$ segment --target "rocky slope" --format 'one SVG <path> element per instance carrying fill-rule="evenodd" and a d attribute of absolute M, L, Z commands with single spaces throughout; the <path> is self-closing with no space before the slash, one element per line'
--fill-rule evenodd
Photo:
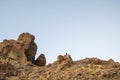
<path fill-rule="evenodd" d="M 87 58 L 82 60 L 74 61 L 72 59 L 70 55 L 66 53 L 65 55 L 58 55 L 57 60 L 51 64 L 45 65 L 46 63 L 46 59 L 44 54 L 42 54 L 37 58 L 39 59 L 35 60 L 35 55 L 37 50 L 37 46 L 35 42 L 34 41 L 35 37 L 32 34 L 28 33 L 22 33 L 18 38 L 17 40 L 4 40 L 4 41 L 0 43 L 0 80 L 120 80 L 120 63 L 116 62 L 115 62 L 111 59 L 107 60 L 109 61 L 103 60 L 101 60 L 97 58 Z"/>

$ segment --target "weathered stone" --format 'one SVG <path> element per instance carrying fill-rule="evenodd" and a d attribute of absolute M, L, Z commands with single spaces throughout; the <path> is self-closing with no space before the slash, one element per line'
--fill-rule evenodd
<path fill-rule="evenodd" d="M 61 63 L 63 61 L 72 61 L 72 59 L 70 55 L 66 53 L 64 56 L 60 55 L 58 55 L 57 60 L 58 63 Z"/>
<path fill-rule="evenodd" d="M 72 61 L 72 59 L 70 55 L 66 53 L 64 56 L 64 59 L 71 61 Z"/>
<path fill-rule="evenodd" d="M 60 55 L 58 55 L 57 60 L 60 64 L 64 59 L 64 56 Z"/>
<path fill-rule="evenodd" d="M 45 58 L 44 54 L 41 54 L 35 62 L 34 59 L 36 53 L 37 47 L 34 41 L 34 36 L 28 33 L 22 33 L 18 39 L 19 40 L 4 40 L 4 41 L 0 43 L 0 80 L 102 80 L 119 80 L 120 78 L 120 63 L 118 62 L 114 62 L 114 60 L 110 59 L 108 61 L 106 60 L 101 60 L 97 58 L 88 58 L 81 60 L 77 61 L 73 61 L 70 55 L 66 53 L 65 55 L 60 55 L 58 56 L 56 61 L 52 63 L 45 66 L 46 62 L 46 58 Z M 34 60 L 34 65 L 33 63 Z M 36 66 L 37 65 L 39 66 Z"/>
<path fill-rule="evenodd" d="M 3 79 L 7 76 L 16 76 L 17 74 L 17 72 L 15 68 L 14 69 L 14 65 L 13 67 L 10 63 L 6 62 L 7 63 L 3 62 L 0 61 L 0 80 L 5 80 Z"/>
<path fill-rule="evenodd" d="M 40 54 L 40 55 L 37 59 L 34 64 L 40 66 L 45 66 L 46 62 L 46 59 L 44 54 Z"/>
<path fill-rule="evenodd" d="M 21 63 L 25 64 L 27 61 L 27 59 L 24 52 L 24 48 L 22 47 L 23 45 L 24 44 L 20 42 L 15 40 L 5 40 L 1 43 L 0 44 L 0 53 L 1 51 L 0 55 L 4 55 L 3 56 L 11 58 L 16 60 Z"/>
<path fill-rule="evenodd" d="M 25 64 L 28 60 L 29 61 L 32 63 L 34 62 L 35 56 L 37 50 L 37 46 L 35 42 L 34 41 L 35 37 L 31 34 L 27 33 L 23 33 L 19 36 L 18 40 L 4 40 L 4 41 L 0 43 L 0 55 L 1 55 L 15 59 L 18 61 L 20 61 L 20 62 Z"/>
<path fill-rule="evenodd" d="M 35 37 L 33 35 L 29 33 L 23 33 L 18 37 L 18 41 L 22 41 L 24 44 L 24 46 L 23 46 L 25 50 L 25 54 L 29 62 L 30 60 L 33 64 L 35 57 L 35 55 L 37 50 L 37 46 L 35 42 L 34 41 Z"/>

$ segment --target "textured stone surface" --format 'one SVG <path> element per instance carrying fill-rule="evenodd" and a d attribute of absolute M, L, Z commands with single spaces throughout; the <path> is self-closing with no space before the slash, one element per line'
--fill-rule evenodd
<path fill-rule="evenodd" d="M 8 62 L 6 62 L 0 61 L 0 80 L 3 80 L 7 75 L 7 77 L 12 76 L 17 76 L 17 72 L 13 65 L 12 65 Z"/>
<path fill-rule="evenodd" d="M 88 58 L 76 61 L 73 61 L 70 55 L 66 53 L 65 55 L 58 55 L 57 60 L 50 64 L 46 65 L 46 59 L 44 54 L 41 54 L 35 62 L 34 58 L 37 50 L 37 47 L 34 41 L 34 36 L 29 33 L 24 33 L 19 36 L 18 40 L 4 40 L 4 41 L 0 43 L 0 80 L 120 80 L 120 63 L 117 62 L 113 62 L 115 61 L 111 59 L 107 60 L 101 60 L 97 58 Z"/>
<path fill-rule="evenodd" d="M 35 42 L 34 41 L 35 37 L 33 35 L 29 33 L 23 33 L 18 37 L 18 41 L 22 41 L 24 44 L 24 46 L 23 46 L 25 50 L 25 54 L 28 60 L 29 61 L 34 62 L 36 51 L 37 53 L 37 46 Z"/>
<path fill-rule="evenodd" d="M 11 58 L 20 62 L 21 63 L 25 64 L 27 61 L 27 59 L 24 52 L 25 52 L 23 47 L 24 45 L 25 44 L 21 41 L 11 40 L 4 40 L 4 41 L 0 43 L 0 55 Z"/>
<path fill-rule="evenodd" d="M 39 66 L 45 66 L 46 64 L 46 59 L 44 54 L 40 54 L 40 55 L 37 59 L 34 64 L 38 65 Z"/>
<path fill-rule="evenodd" d="M 102 60 L 95 58 L 87 58 L 82 60 L 76 61 L 72 61 L 70 55 L 69 58 L 65 56 L 59 55 L 57 61 L 53 62 L 55 63 L 50 64 L 45 68 L 45 72 L 42 73 L 42 75 L 40 75 L 40 80 L 119 80 L 120 76 L 120 64 L 117 62 L 112 61 L 114 60 L 107 60 L 109 61 L 103 60 Z"/>

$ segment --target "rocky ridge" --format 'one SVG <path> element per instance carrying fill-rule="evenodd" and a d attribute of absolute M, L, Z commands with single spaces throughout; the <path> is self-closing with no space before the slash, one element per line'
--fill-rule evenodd
<path fill-rule="evenodd" d="M 17 40 L 6 40 L 8 39 L 2 40 L 4 41 L 0 43 L 0 80 L 120 80 L 120 63 L 116 62 L 115 63 L 112 59 L 106 60 L 101 60 L 97 58 L 87 58 L 82 60 L 74 61 L 72 59 L 70 55 L 66 53 L 65 55 L 58 55 L 57 60 L 50 64 L 46 65 L 46 59 L 44 54 L 40 54 L 40 55 L 36 61 L 35 59 L 35 55 L 37 51 L 37 46 L 35 42 L 34 41 L 35 37 L 32 34 L 28 33 L 21 33 Z"/>

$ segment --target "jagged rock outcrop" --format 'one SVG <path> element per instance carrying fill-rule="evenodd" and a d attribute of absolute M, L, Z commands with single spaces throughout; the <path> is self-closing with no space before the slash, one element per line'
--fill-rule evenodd
<path fill-rule="evenodd" d="M 39 60 L 35 61 L 35 57 L 37 50 L 37 46 L 35 42 L 34 41 L 35 38 L 32 34 L 28 33 L 24 33 L 20 34 L 20 35 L 17 40 L 9 40 L 5 39 L 4 41 L 0 43 L 0 55 L 11 58 L 18 61 L 19 62 L 23 64 L 29 63 L 28 62 L 28 61 L 32 63 L 36 62 L 38 66 L 41 65 L 43 66 L 45 65 L 46 61 L 45 59 L 44 64 L 44 65 L 43 64 L 39 58 L 37 59 Z"/>
<path fill-rule="evenodd" d="M 24 43 L 22 41 L 10 40 L 4 40 L 4 41 L 0 43 L 0 55 L 5 56 L 3 57 L 8 57 L 18 61 L 19 62 L 25 64 L 27 61 L 27 59 L 24 52 L 25 52 L 24 47 L 23 49 Z"/>
<path fill-rule="evenodd" d="M 40 54 L 40 55 L 37 59 L 34 64 L 40 66 L 45 66 L 46 64 L 46 59 L 44 54 Z"/>
<path fill-rule="evenodd" d="M 74 61 L 73 60 L 70 55 L 66 53 L 65 55 L 58 55 L 57 60 L 51 64 L 45 65 L 46 63 L 46 59 L 44 54 L 41 54 L 36 61 L 34 60 L 37 49 L 37 45 L 35 44 L 34 39 L 35 39 L 33 35 L 29 33 L 23 33 L 19 36 L 18 40 L 4 40 L 4 41 L 0 43 L 0 80 L 120 80 L 120 63 L 115 61 L 111 59 L 107 60 L 101 60 L 97 58 L 87 58 L 82 60 Z"/>
<path fill-rule="evenodd" d="M 28 33 L 23 33 L 18 37 L 18 41 L 20 41 L 24 43 L 24 46 L 23 47 L 25 51 L 25 54 L 27 58 L 27 60 L 32 62 L 33 63 L 35 59 L 35 55 L 37 51 L 37 46 L 35 42 L 34 41 L 35 38 L 32 34 Z"/>
<path fill-rule="evenodd" d="M 69 55 L 69 58 L 66 58 L 66 54 L 65 56 L 59 55 L 57 61 L 56 61 L 53 63 L 48 65 L 45 70 L 42 74 L 41 76 L 40 74 L 40 79 L 38 80 L 119 80 L 120 76 L 120 64 L 117 62 L 115 62 L 111 60 L 105 61 L 107 60 L 102 60 L 95 58 L 87 58 L 82 60 L 76 61 L 72 61 Z"/>

